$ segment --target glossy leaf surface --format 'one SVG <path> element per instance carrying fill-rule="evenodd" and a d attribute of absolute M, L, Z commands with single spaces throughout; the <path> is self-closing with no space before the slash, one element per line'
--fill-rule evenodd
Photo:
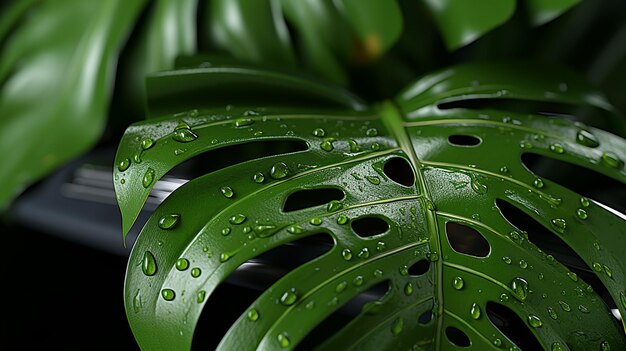
<path fill-rule="evenodd" d="M 626 141 L 605 131 L 564 119 L 470 103 L 478 96 L 498 96 L 498 91 L 505 88 L 511 101 L 542 101 L 532 84 L 571 87 L 549 98 L 563 104 L 594 105 L 610 110 L 599 95 L 569 77 L 551 78 L 549 73 L 501 67 L 492 71 L 486 66 L 477 65 L 454 68 L 422 78 L 396 99 L 360 112 L 346 107 L 322 112 L 292 107 L 247 105 L 248 91 L 236 108 L 228 110 L 218 104 L 135 124 L 127 130 L 116 156 L 115 184 L 127 231 L 154 183 L 174 167 L 205 152 L 212 156 L 208 162 L 227 163 L 183 185 L 166 199 L 146 224 L 133 249 L 128 268 L 125 294 L 127 315 L 140 346 L 149 350 L 190 349 L 197 320 L 212 292 L 238 268 L 270 250 L 320 233 L 333 239 L 327 252 L 287 273 L 257 298 L 225 334 L 218 349 L 294 349 L 314 328 L 338 309 L 376 284 L 389 284 L 387 294 L 369 304 L 328 339 L 317 340 L 319 349 L 360 349 L 385 350 L 408 349 L 452 350 L 465 340 L 475 350 L 515 349 L 519 345 L 488 316 L 492 304 L 501 305 L 522 321 L 520 328 L 541 347 L 579 350 L 609 347 L 620 349 L 626 345 L 623 326 L 612 316 L 598 289 L 609 291 L 606 302 L 626 315 L 626 264 L 621 237 L 626 234 L 624 218 L 566 188 L 532 173 L 521 163 L 522 154 L 533 153 L 576 164 L 626 183 Z M 557 260 L 529 234 L 509 223 L 498 201 L 504 201 L 524 212 L 575 254 L 598 279 L 587 282 L 570 271 L 571 264 Z M 290 197 L 301 190 L 338 189 L 344 197 L 294 210 L 286 208 Z M 256 149 L 268 147 L 271 152 L 244 162 L 228 163 L 228 147 L 253 143 Z M 269 147 L 275 141 L 292 142 L 302 147 L 287 152 Z M 479 95 L 470 95 L 464 87 L 470 71 Z M 376 218 L 378 225 L 358 226 L 359 220 Z M 453 99 L 469 104 L 440 108 Z M 419 317 L 432 313 L 434 317 L 426 322 Z"/>

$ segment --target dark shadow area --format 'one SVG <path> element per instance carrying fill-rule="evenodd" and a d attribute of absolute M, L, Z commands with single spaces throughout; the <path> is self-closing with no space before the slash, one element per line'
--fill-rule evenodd
<path fill-rule="evenodd" d="M 383 219 L 378 217 L 370 216 L 362 217 L 356 219 L 351 222 L 351 226 L 353 230 L 358 236 L 363 237 L 369 237 L 384 233 L 389 229 L 389 224 Z"/>
<path fill-rule="evenodd" d="M 486 239 L 476 230 L 468 226 L 455 222 L 446 222 L 446 231 L 447 239 L 454 251 L 464 254 L 479 257 L 486 257 L 490 251 L 490 246 Z"/>
<path fill-rule="evenodd" d="M 299 190 L 290 194 L 285 201 L 283 208 L 283 212 L 290 212 L 308 208 L 317 206 L 324 205 L 333 200 L 341 200 L 346 196 L 340 189 L 332 188 L 318 188 L 314 189 Z"/>
<path fill-rule="evenodd" d="M 481 139 L 475 136 L 469 135 L 452 135 L 448 137 L 448 139 L 449 143 L 456 146 L 467 147 L 472 147 L 477 146 L 482 142 Z"/>
<path fill-rule="evenodd" d="M 387 161 L 384 166 L 383 171 L 389 178 L 395 182 L 405 186 L 413 186 L 415 182 L 415 176 L 412 168 L 406 159 L 397 157 L 394 157 Z"/>
<path fill-rule="evenodd" d="M 471 346 L 471 342 L 469 338 L 466 333 L 455 327 L 450 326 L 445 329 L 446 336 L 451 343 L 459 347 L 467 347 Z"/>
<path fill-rule="evenodd" d="M 523 350 L 543 350 L 542 346 L 523 320 L 513 311 L 509 308 L 501 304 L 489 301 L 486 306 L 486 311 L 489 319 L 492 323 L 497 328 L 514 343 Z"/>

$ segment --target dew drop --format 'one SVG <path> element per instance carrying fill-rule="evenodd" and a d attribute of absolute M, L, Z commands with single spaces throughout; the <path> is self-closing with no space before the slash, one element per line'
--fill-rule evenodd
<path fill-rule="evenodd" d="M 476 320 L 480 318 L 481 316 L 481 310 L 480 306 L 476 303 L 473 303 L 470 310 L 470 316 L 474 319 Z"/>
<path fill-rule="evenodd" d="M 378 135 L 378 130 L 375 128 L 371 128 L 366 131 L 366 136 L 373 137 Z"/>
<path fill-rule="evenodd" d="M 236 119 L 234 122 L 235 127 L 243 127 L 248 126 L 254 124 L 254 120 L 253 120 L 249 118 L 238 118 L 240 119 Z"/>
<path fill-rule="evenodd" d="M 317 226 L 321 225 L 322 221 L 322 219 L 318 217 L 314 217 L 310 219 L 309 223 L 313 225 Z"/>
<path fill-rule="evenodd" d="M 525 140 L 521 141 L 519 145 L 520 145 L 521 148 L 525 149 L 529 149 L 533 147 L 531 143 L 528 141 Z"/>
<path fill-rule="evenodd" d="M 231 257 L 228 253 L 221 253 L 219 259 L 220 262 L 223 263 L 228 261 Z"/>
<path fill-rule="evenodd" d="M 576 142 L 582 145 L 593 148 L 599 146 L 599 143 L 593 134 L 592 135 L 589 131 L 583 130 L 582 129 L 577 132 L 576 138 Z"/>
<path fill-rule="evenodd" d="M 459 277 L 455 277 L 452 284 L 455 289 L 457 290 L 461 290 L 464 286 L 464 282 L 463 278 Z"/>
<path fill-rule="evenodd" d="M 549 315 L 553 320 L 557 320 L 558 318 L 558 316 L 556 312 L 552 307 L 548 307 L 547 310 Z"/>
<path fill-rule="evenodd" d="M 327 205 L 327 212 L 334 212 L 339 210 L 343 208 L 343 204 L 340 202 L 336 200 L 331 200 Z"/>
<path fill-rule="evenodd" d="M 369 258 L 370 254 L 369 249 L 367 248 L 363 248 L 359 253 L 357 256 L 362 259 L 366 259 Z"/>
<path fill-rule="evenodd" d="M 381 184 L 380 183 L 380 178 L 376 176 L 365 176 L 365 179 L 372 184 L 377 185 Z"/>
<path fill-rule="evenodd" d="M 617 157 L 614 153 L 610 152 L 603 152 L 602 156 L 601 157 L 601 161 L 606 165 L 612 168 L 618 169 L 623 167 L 624 166 L 624 162 Z"/>
<path fill-rule="evenodd" d="M 265 181 L 265 177 L 264 177 L 263 173 L 259 172 L 253 175 L 253 180 L 257 183 L 263 183 Z"/>
<path fill-rule="evenodd" d="M 371 145 L 371 149 L 375 151 L 379 150 L 380 148 L 380 147 L 379 143 L 374 143 Z"/>
<path fill-rule="evenodd" d="M 563 301 L 559 301 L 559 304 L 563 311 L 569 312 L 571 311 L 571 307 L 567 303 Z"/>
<path fill-rule="evenodd" d="M 231 233 L 231 229 L 228 227 L 226 227 L 222 229 L 221 232 L 222 235 L 225 236 L 229 235 Z"/>
<path fill-rule="evenodd" d="M 413 284 L 410 282 L 409 282 L 405 285 L 404 290 L 405 295 L 409 296 L 413 294 L 414 290 Z"/>
<path fill-rule="evenodd" d="M 502 293 L 500 296 L 500 301 L 503 302 L 507 302 L 509 299 L 509 295 L 505 293 Z"/>
<path fill-rule="evenodd" d="M 227 198 L 231 198 L 234 196 L 234 192 L 232 188 L 228 186 L 224 186 L 220 188 L 220 190 L 223 196 L 224 196 Z"/>
<path fill-rule="evenodd" d="M 197 139 L 198 137 L 189 127 L 185 125 L 185 126 L 180 127 L 182 126 L 177 127 L 173 134 L 172 139 L 178 142 L 185 143 L 191 142 Z"/>
<path fill-rule="evenodd" d="M 344 260 L 348 261 L 352 259 L 352 251 L 350 249 L 346 248 L 347 249 L 342 250 L 342 256 L 344 259 Z"/>
<path fill-rule="evenodd" d="M 119 162 L 118 169 L 121 173 L 122 172 L 128 169 L 131 163 L 130 159 L 126 158 Z"/>
<path fill-rule="evenodd" d="M 337 217 L 337 224 L 342 225 L 346 224 L 348 220 L 348 217 L 342 214 Z"/>
<path fill-rule="evenodd" d="M 379 269 L 376 269 L 373 273 L 374 276 L 378 278 L 382 277 L 383 275 L 383 271 Z"/>
<path fill-rule="evenodd" d="M 473 191 L 479 195 L 483 195 L 487 193 L 488 189 L 487 185 L 481 182 L 476 176 L 472 175 L 471 176 L 471 180 L 470 184 Z"/>
<path fill-rule="evenodd" d="M 612 278 L 612 271 L 608 266 L 604 265 L 603 264 L 603 269 L 606 275 L 610 278 Z"/>
<path fill-rule="evenodd" d="M 298 225 L 296 225 L 295 224 L 287 227 L 287 231 L 291 234 L 300 234 L 303 232 L 303 228 Z"/>
<path fill-rule="evenodd" d="M 520 268 L 525 269 L 526 269 L 528 265 L 526 261 L 523 259 L 522 258 L 519 262 L 519 264 Z"/>
<path fill-rule="evenodd" d="M 608 341 L 603 341 L 601 344 L 601 351 L 610 351 L 611 349 L 610 345 Z"/>
<path fill-rule="evenodd" d="M 360 148 L 358 144 L 355 140 L 351 139 L 349 139 L 348 142 L 350 148 L 350 152 L 355 153 L 360 151 Z"/>
<path fill-rule="evenodd" d="M 542 327 L 543 324 L 541 320 L 538 316 L 534 315 L 529 315 L 528 318 L 527 318 L 530 325 L 535 328 L 538 328 Z"/>
<path fill-rule="evenodd" d="M 542 179 L 538 178 L 536 178 L 533 182 L 533 186 L 538 189 L 540 189 L 544 187 L 544 183 Z"/>
<path fill-rule="evenodd" d="M 195 267 L 191 269 L 191 276 L 195 278 L 199 277 L 201 274 L 201 269 L 197 267 Z"/>
<path fill-rule="evenodd" d="M 197 303 L 203 303 L 206 297 L 206 291 L 204 290 L 199 290 L 197 294 Z"/>
<path fill-rule="evenodd" d="M 567 272 L 567 276 L 572 280 L 576 282 L 578 281 L 578 277 L 576 273 L 572 272 Z"/>
<path fill-rule="evenodd" d="M 276 162 L 272 167 L 270 171 L 270 176 L 274 179 L 280 179 L 285 177 L 289 174 L 289 170 L 287 165 L 285 163 L 281 162 Z"/>
<path fill-rule="evenodd" d="M 152 183 L 154 181 L 155 173 L 154 169 L 150 168 L 148 168 L 148 169 L 144 175 L 142 182 L 142 184 L 144 188 L 148 188 Z"/>
<path fill-rule="evenodd" d="M 564 351 L 564 350 L 560 343 L 558 342 L 554 342 L 551 347 L 551 351 Z"/>
<path fill-rule="evenodd" d="M 554 229 L 559 233 L 563 234 L 565 231 L 567 227 L 567 225 L 565 219 L 560 218 L 556 218 L 551 220 L 551 223 Z"/>
<path fill-rule="evenodd" d="M 528 282 L 522 278 L 518 277 L 516 277 L 511 281 L 510 286 L 513 292 L 515 297 L 522 302 L 525 301 L 528 295 Z"/>
<path fill-rule="evenodd" d="M 386 244 L 384 242 L 380 241 L 377 243 L 376 250 L 379 252 L 381 252 L 385 250 L 386 246 Z"/>
<path fill-rule="evenodd" d="M 407 276 L 409 274 L 408 267 L 409 266 L 404 265 L 399 268 L 399 273 L 403 276 Z"/>
<path fill-rule="evenodd" d="M 159 219 L 158 224 L 159 228 L 163 229 L 164 230 L 169 230 L 174 228 L 178 223 L 180 219 L 180 214 L 172 213 L 162 217 Z"/>
<path fill-rule="evenodd" d="M 587 213 L 584 209 L 580 208 L 578 209 L 577 209 L 576 213 L 579 219 L 584 220 L 586 220 L 588 218 L 588 214 Z"/>
<path fill-rule="evenodd" d="M 623 307 L 624 308 L 626 309 L 626 293 L 622 291 L 621 293 L 620 291 L 620 300 Z"/>
<path fill-rule="evenodd" d="M 230 223 L 234 225 L 238 225 L 246 221 L 247 217 L 245 215 L 241 214 L 236 214 L 229 218 L 229 223 Z"/>
<path fill-rule="evenodd" d="M 180 271 L 184 271 L 188 269 L 189 265 L 189 261 L 185 258 L 179 258 L 176 262 L 176 269 Z"/>
<path fill-rule="evenodd" d="M 578 310 L 583 313 L 588 313 L 590 312 L 587 306 L 581 304 L 581 305 L 578 306 Z"/>
<path fill-rule="evenodd" d="M 289 347 L 290 343 L 290 340 L 286 332 L 282 332 L 281 334 L 278 334 L 277 338 L 279 345 L 283 348 L 285 348 Z"/>
<path fill-rule="evenodd" d="M 347 283 L 346 281 L 342 281 L 336 286 L 335 290 L 337 293 L 341 293 L 342 292 L 346 289 L 347 285 Z"/>
<path fill-rule="evenodd" d="M 282 305 L 288 306 L 292 305 L 296 302 L 297 298 L 297 296 L 295 292 L 295 289 L 290 289 L 292 290 L 286 291 L 281 295 L 281 296 L 279 300 Z"/>
<path fill-rule="evenodd" d="M 334 148 L 333 141 L 334 143 L 334 138 L 325 138 L 320 144 L 320 148 L 325 151 L 328 152 L 332 151 Z"/>
<path fill-rule="evenodd" d="M 503 257 L 502 258 L 503 262 L 505 262 L 507 264 L 511 264 L 512 261 L 510 257 L 506 256 L 505 256 Z"/>
<path fill-rule="evenodd" d="M 403 327 L 403 318 L 399 317 L 400 318 L 395 319 L 393 323 L 392 322 L 391 331 L 394 336 L 395 336 L 399 335 L 402 331 Z"/>
<path fill-rule="evenodd" d="M 150 138 L 146 138 L 141 141 L 141 148 L 144 150 L 146 150 L 150 148 L 154 145 L 154 141 Z"/>
<path fill-rule="evenodd" d="M 353 280 L 353 284 L 356 286 L 360 286 L 364 283 L 364 279 L 363 276 L 359 275 L 360 276 L 356 276 Z"/>
<path fill-rule="evenodd" d="M 144 274 L 148 276 L 152 276 L 156 273 L 157 269 L 157 266 L 156 261 L 153 255 L 150 251 L 145 251 L 142 262 L 142 270 Z"/>
<path fill-rule="evenodd" d="M 313 130 L 313 135 L 317 137 L 324 137 L 326 133 L 324 129 L 320 128 L 317 128 Z"/>
<path fill-rule="evenodd" d="M 597 262 L 593 262 L 592 265 L 593 270 L 597 272 L 601 272 L 602 270 L 602 266 L 601 264 Z"/>
<path fill-rule="evenodd" d="M 557 153 L 558 154 L 563 154 L 564 152 L 564 148 L 561 144 L 557 143 L 552 143 L 554 144 L 550 144 L 549 149 L 553 152 Z"/>
<path fill-rule="evenodd" d="M 248 320 L 253 321 L 257 321 L 259 318 L 259 311 L 254 308 L 250 308 L 246 314 Z"/>
<path fill-rule="evenodd" d="M 175 294 L 174 290 L 166 288 L 161 290 L 161 295 L 165 301 L 170 301 L 174 300 L 175 296 Z"/>

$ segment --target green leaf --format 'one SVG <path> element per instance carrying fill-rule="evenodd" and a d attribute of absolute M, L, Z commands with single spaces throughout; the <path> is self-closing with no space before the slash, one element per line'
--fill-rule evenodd
<path fill-rule="evenodd" d="M 527 5 L 533 25 L 541 25 L 548 22 L 561 15 L 561 14 L 580 2 L 580 0 L 526 0 Z"/>
<path fill-rule="evenodd" d="M 487 32 L 507 21 L 514 13 L 516 6 L 516 0 L 475 0 L 471 1 L 461 0 L 424 0 L 424 4 L 430 9 L 441 31 L 446 44 L 449 50 L 454 50 L 475 40 Z"/>
<path fill-rule="evenodd" d="M 264 62 L 291 67 L 295 66 L 295 59 L 291 44 L 289 32 L 285 24 L 279 0 L 271 0 L 247 1 L 243 0 L 219 0 L 211 2 L 211 12 L 210 10 L 212 31 L 216 45 L 229 51 L 238 59 L 244 62 Z"/>
<path fill-rule="evenodd" d="M 125 304 L 131 326 L 142 350 L 190 349 L 199 315 L 213 291 L 243 264 L 272 249 L 320 233 L 333 239 L 329 251 L 287 273 L 259 296 L 224 335 L 218 350 L 260 349 L 265 350 L 293 349 L 322 321 L 357 296 L 380 283 L 390 286 L 385 296 L 365 306 L 361 312 L 320 345 L 321 350 L 360 349 L 370 350 L 455 349 L 445 334 L 451 326 L 466 334 L 475 350 L 513 349 L 517 346 L 487 318 L 487 303 L 500 303 L 518 315 L 545 350 L 557 345 L 573 349 L 624 348 L 624 332 L 600 297 L 583 279 L 572 274 L 568 261 L 561 262 L 529 240 L 530 236 L 506 221 L 495 200 L 506 201 L 533 218 L 578 255 L 588 270 L 594 272 L 622 315 L 626 315 L 626 259 L 621 248 L 626 222 L 602 206 L 548 179 L 535 186 L 537 177 L 520 162 L 521 154 L 533 153 L 576 164 L 626 183 L 626 141 L 607 132 L 564 119 L 471 104 L 477 97 L 460 88 L 471 70 L 466 66 L 429 75 L 407 89 L 396 101 L 383 103 L 365 112 L 347 109 L 319 112 L 305 108 L 282 113 L 280 104 L 264 106 L 272 113 L 249 113 L 209 110 L 175 114 L 135 124 L 126 131 L 117 154 L 114 180 L 127 231 L 156 181 L 175 166 L 202 153 L 217 150 L 211 163 L 236 156 L 223 152 L 224 147 L 252 143 L 257 150 L 271 141 L 290 141 L 306 145 L 302 151 L 284 153 L 277 149 L 269 156 L 238 162 L 189 181 L 169 196 L 146 223 L 132 251 L 125 284 Z M 531 95 L 532 71 L 504 74 L 504 67 L 489 69 L 476 65 L 471 79 L 489 83 L 490 89 L 511 91 L 510 100 L 540 100 L 543 92 Z M 340 189 L 343 199 L 294 211 L 283 210 L 287 197 L 301 189 Z M 450 223 L 456 223 L 476 232 L 488 246 L 487 255 L 465 254 L 448 240 Z M 549 98 L 566 104 L 609 106 L 574 89 L 576 79 L 568 76 L 551 83 L 557 87 L 564 81 L 572 88 Z M 384 221 L 388 228 L 371 237 L 361 237 L 353 222 L 370 216 Z M 479 141 L 476 146 L 457 145 L 448 140 L 451 135 L 467 135 Z M 454 100 L 471 103 L 453 108 L 439 108 L 442 102 Z M 416 275 L 407 274 L 417 261 L 429 268 Z M 421 325 L 418 316 L 432 311 L 434 319 Z M 580 132 L 599 143 L 580 141 Z"/>
<path fill-rule="evenodd" d="M 11 156 L 5 158 L 0 169 L 0 176 L 3 180 L 0 186 L 0 206 L 4 206 L 26 186 L 87 149 L 97 141 L 104 126 L 110 92 L 112 87 L 118 53 L 145 1 L 113 1 L 89 2 L 77 1 L 47 1 L 39 3 L 20 24 L 6 41 L 0 62 L 0 80 L 3 84 L 0 93 L 0 153 Z"/>
<path fill-rule="evenodd" d="M 397 3 L 393 1 L 361 0 L 341 0 L 336 2 L 343 14 L 351 24 L 359 39 L 363 57 L 359 57 L 359 61 L 368 62 L 376 59 L 391 48 L 399 38 L 402 32 L 403 24 L 402 13 Z"/>

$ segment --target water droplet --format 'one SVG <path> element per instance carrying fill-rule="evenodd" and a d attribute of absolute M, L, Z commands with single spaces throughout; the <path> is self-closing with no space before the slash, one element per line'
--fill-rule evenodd
<path fill-rule="evenodd" d="M 224 186 L 220 188 L 220 190 L 223 196 L 224 196 L 227 198 L 231 198 L 234 196 L 234 192 L 232 188 L 228 186 Z"/>
<path fill-rule="evenodd" d="M 361 275 L 357 276 L 353 279 L 353 284 L 356 286 L 360 286 L 364 283 L 364 279 L 363 276 L 359 276 Z"/>
<path fill-rule="evenodd" d="M 602 266 L 601 264 L 597 262 L 593 262 L 592 265 L 593 270 L 597 272 L 601 272 L 602 270 Z"/>
<path fill-rule="evenodd" d="M 144 150 L 146 150 L 150 148 L 154 145 L 154 141 L 150 138 L 146 138 L 141 141 L 141 148 Z"/>
<path fill-rule="evenodd" d="M 400 275 L 401 274 L 403 276 L 407 276 L 409 274 L 408 270 L 408 266 L 404 265 L 399 268 Z"/>
<path fill-rule="evenodd" d="M 378 143 L 374 143 L 371 145 L 371 149 L 374 151 L 376 151 L 380 149 L 380 145 Z"/>
<path fill-rule="evenodd" d="M 339 302 L 339 298 L 335 296 L 336 297 L 334 297 L 329 301 L 328 301 L 327 305 L 330 306 L 336 306 Z"/>
<path fill-rule="evenodd" d="M 500 296 L 500 301 L 503 302 L 507 302 L 509 299 L 509 295 L 505 293 L 502 293 Z"/>
<path fill-rule="evenodd" d="M 287 306 L 291 305 L 295 303 L 297 299 L 297 297 L 295 289 L 290 289 L 292 290 L 286 291 L 281 295 L 280 299 L 280 303 L 286 306 Z"/>
<path fill-rule="evenodd" d="M 589 307 L 585 307 L 587 306 L 581 304 L 581 305 L 578 306 L 578 310 L 583 313 L 588 313 L 590 312 L 588 308 Z"/>
<path fill-rule="evenodd" d="M 374 276 L 378 278 L 381 278 L 383 275 L 383 271 L 379 269 L 376 269 L 373 273 Z"/>
<path fill-rule="evenodd" d="M 502 340 L 498 338 L 497 338 L 493 341 L 493 345 L 497 347 L 500 347 L 502 344 Z"/>
<path fill-rule="evenodd" d="M 471 180 L 470 184 L 473 191 L 480 195 L 483 195 L 487 193 L 488 189 L 487 185 L 482 183 L 477 176 L 476 176 L 472 174 L 470 176 Z"/>
<path fill-rule="evenodd" d="M 142 182 L 144 188 L 148 188 L 152 183 L 154 181 L 155 173 L 154 169 L 150 168 L 148 168 L 148 169 L 144 175 Z"/>
<path fill-rule="evenodd" d="M 330 212 L 334 212 L 339 210 L 343 208 L 343 204 L 340 202 L 336 200 L 331 200 L 327 205 L 327 211 Z"/>
<path fill-rule="evenodd" d="M 206 297 L 206 291 L 204 290 L 199 290 L 197 294 L 197 303 L 203 303 Z"/>
<path fill-rule="evenodd" d="M 557 153 L 558 154 L 563 154 L 565 150 L 564 149 L 562 145 L 558 143 L 552 143 L 554 144 L 550 144 L 549 149 L 553 152 Z"/>
<path fill-rule="evenodd" d="M 348 261 L 352 259 L 352 253 L 350 249 L 346 248 L 347 249 L 342 250 L 342 257 L 346 260 Z"/>
<path fill-rule="evenodd" d="M 612 168 L 618 169 L 623 167 L 624 163 L 624 162 L 617 157 L 614 153 L 610 152 L 604 152 L 601 157 L 601 161 L 606 165 Z"/>
<path fill-rule="evenodd" d="M 313 130 L 313 135 L 317 137 L 324 137 L 326 133 L 324 129 L 320 128 L 317 128 Z"/>
<path fill-rule="evenodd" d="M 229 235 L 231 233 L 231 229 L 228 227 L 226 227 L 222 229 L 221 232 L 222 235 L 225 236 Z"/>
<path fill-rule="evenodd" d="M 335 290 L 337 293 L 341 293 L 342 292 L 346 289 L 347 285 L 347 283 L 346 281 L 342 281 L 336 286 Z"/>
<path fill-rule="evenodd" d="M 520 145 L 520 147 L 524 149 L 528 149 L 532 148 L 532 144 L 528 141 L 525 140 L 521 141 L 519 145 Z"/>
<path fill-rule="evenodd" d="M 337 217 L 337 224 L 342 225 L 346 224 L 348 220 L 348 217 L 342 214 Z"/>
<path fill-rule="evenodd" d="M 355 140 L 351 139 L 349 139 L 348 142 L 350 148 L 350 152 L 355 153 L 360 151 L 360 147 L 359 147 L 357 142 Z"/>
<path fill-rule="evenodd" d="M 201 269 L 197 267 L 195 267 L 191 269 L 191 276 L 195 278 L 199 277 L 201 274 Z"/>
<path fill-rule="evenodd" d="M 509 173 L 509 171 L 508 167 L 504 166 L 503 166 L 499 169 L 500 173 L 507 174 Z"/>
<path fill-rule="evenodd" d="M 322 219 L 318 217 L 315 217 L 310 219 L 309 223 L 316 226 L 320 225 L 322 223 Z"/>
<path fill-rule="evenodd" d="M 559 233 L 563 234 L 565 231 L 567 227 L 567 225 L 565 219 L 560 218 L 556 218 L 551 220 L 551 223 L 554 229 Z"/>
<path fill-rule="evenodd" d="M 552 263 L 556 261 L 555 260 L 554 256 L 549 254 L 550 255 L 546 255 L 546 260 L 547 258 L 548 262 Z"/>
<path fill-rule="evenodd" d="M 569 312 L 571 311 L 571 307 L 567 303 L 563 301 L 559 301 L 559 304 L 563 311 Z"/>
<path fill-rule="evenodd" d="M 279 345 L 283 348 L 285 348 L 289 347 L 290 343 L 290 340 L 286 332 L 282 332 L 281 334 L 278 334 L 277 338 Z"/>
<path fill-rule="evenodd" d="M 472 318 L 476 320 L 480 318 L 481 314 L 481 310 L 480 306 L 476 303 L 473 303 L 470 310 L 470 315 Z"/>
<path fill-rule="evenodd" d="M 199 137 L 187 126 L 183 126 L 181 127 L 177 127 L 173 134 L 172 139 L 178 142 L 185 143 L 191 142 L 197 139 Z"/>
<path fill-rule="evenodd" d="M 524 279 L 520 277 L 516 277 L 511 281 L 510 286 L 513 292 L 515 297 L 522 302 L 525 301 L 528 295 L 529 285 L 528 287 L 528 282 Z"/>
<path fill-rule="evenodd" d="M 298 225 L 290 225 L 287 229 L 288 232 L 292 234 L 300 234 L 303 232 L 303 228 Z"/>
<path fill-rule="evenodd" d="M 265 178 L 263 174 L 264 173 L 258 172 L 254 174 L 253 177 L 254 182 L 259 183 L 263 183 L 265 180 Z"/>
<path fill-rule="evenodd" d="M 235 127 L 243 127 L 251 125 L 254 123 L 254 120 L 253 120 L 249 118 L 238 118 L 240 119 L 236 119 L 234 122 Z"/>
<path fill-rule="evenodd" d="M 413 294 L 414 290 L 413 284 L 410 282 L 409 282 L 405 285 L 404 290 L 405 295 L 409 296 Z"/>
<path fill-rule="evenodd" d="M 130 159 L 126 158 L 119 162 L 118 169 L 121 173 L 122 172 L 128 169 L 131 163 Z"/>
<path fill-rule="evenodd" d="M 578 277 L 576 273 L 572 272 L 567 272 L 567 276 L 572 280 L 576 282 L 578 281 Z"/>
<path fill-rule="evenodd" d="M 528 265 L 526 261 L 524 259 L 520 259 L 519 264 L 520 268 L 525 269 L 526 269 Z"/>
<path fill-rule="evenodd" d="M 587 207 L 591 204 L 590 203 L 589 199 L 585 197 L 581 197 L 580 199 L 580 203 L 583 207 Z"/>
<path fill-rule="evenodd" d="M 385 250 L 386 246 L 386 244 L 384 242 L 380 241 L 377 243 L 376 250 L 379 252 L 381 252 Z"/>
<path fill-rule="evenodd" d="M 620 292 L 620 300 L 623 307 L 624 308 L 626 309 L 626 293 L 624 292 Z"/>
<path fill-rule="evenodd" d="M 178 156 L 184 153 L 185 151 L 182 149 L 176 149 L 174 152 L 175 155 Z"/>
<path fill-rule="evenodd" d="M 560 343 L 558 342 L 554 342 L 551 347 L 551 351 L 564 351 L 564 350 Z"/>
<path fill-rule="evenodd" d="M 181 214 L 171 213 L 160 218 L 158 222 L 159 229 L 160 228 L 164 230 L 169 230 L 175 227 L 178 223 L 180 219 L 180 215 Z"/>
<path fill-rule="evenodd" d="M 552 307 L 548 307 L 547 310 L 549 315 L 553 320 L 557 320 L 558 318 L 558 316 L 556 312 Z"/>
<path fill-rule="evenodd" d="M 599 146 L 599 143 L 593 134 L 592 135 L 589 131 L 583 130 L 579 130 L 576 136 L 576 142 L 582 145 L 593 148 Z"/>
<path fill-rule="evenodd" d="M 610 345 L 608 341 L 603 341 L 601 344 L 601 351 L 610 351 L 611 349 Z"/>
<path fill-rule="evenodd" d="M 167 289 L 162 289 L 161 294 L 164 300 L 169 301 L 170 301 L 174 300 L 175 296 L 175 294 L 174 290 L 165 288 Z"/>
<path fill-rule="evenodd" d="M 455 277 L 453 280 L 452 284 L 455 289 L 457 290 L 461 290 L 464 286 L 464 282 L 463 278 L 459 277 Z"/>
<path fill-rule="evenodd" d="M 234 225 L 238 225 L 246 221 L 247 217 L 243 214 L 236 214 L 229 218 L 229 223 L 233 224 Z"/>
<path fill-rule="evenodd" d="M 270 176 L 275 179 L 280 179 L 286 177 L 289 173 L 289 169 L 287 165 L 285 163 L 281 162 L 276 162 L 272 167 L 270 171 Z"/>
<path fill-rule="evenodd" d="M 377 185 L 381 184 L 380 183 L 380 178 L 376 176 L 365 176 L 365 179 L 372 184 Z"/>
<path fill-rule="evenodd" d="M 507 264 L 511 264 L 512 261 L 510 257 L 506 256 L 505 256 L 503 257 L 502 258 L 503 262 L 505 262 Z"/>
<path fill-rule="evenodd" d="M 540 189 L 544 187 L 544 183 L 542 179 L 538 178 L 536 178 L 533 182 L 533 186 L 538 189 Z"/>
<path fill-rule="evenodd" d="M 538 316 L 534 315 L 529 315 L 528 318 L 527 317 L 529 323 L 532 327 L 537 328 L 542 327 L 543 324 L 541 320 Z"/>
<path fill-rule="evenodd" d="M 359 252 L 358 257 L 362 259 L 366 259 L 369 258 L 370 254 L 369 250 L 368 248 L 364 248 Z"/>
<path fill-rule="evenodd" d="M 219 257 L 219 261 L 222 263 L 226 262 L 231 258 L 230 254 L 226 253 L 221 253 Z"/>
<path fill-rule="evenodd" d="M 612 272 L 610 268 L 608 266 L 604 265 L 603 264 L 603 269 L 606 275 L 610 278 L 612 278 Z"/>
<path fill-rule="evenodd" d="M 334 147 L 333 143 L 335 139 L 333 138 L 325 138 L 320 144 L 320 148 L 325 151 L 329 152 L 333 150 L 334 148 Z"/>
<path fill-rule="evenodd" d="M 184 271 L 188 269 L 189 265 L 189 261 L 185 258 L 179 258 L 176 262 L 176 269 L 180 271 Z"/>
<path fill-rule="evenodd" d="M 157 266 L 156 261 L 153 255 L 150 251 L 145 251 L 142 262 L 142 270 L 145 275 L 150 276 L 154 275 L 155 274 L 157 270 Z"/>
<path fill-rule="evenodd" d="M 403 318 L 399 317 L 400 318 L 395 319 L 393 323 L 392 322 L 391 331 L 394 336 L 395 336 L 399 335 L 402 331 L 403 327 Z"/>
<path fill-rule="evenodd" d="M 254 308 L 250 308 L 252 309 L 249 309 L 246 315 L 249 321 L 257 321 L 259 318 L 259 312 Z"/>
<path fill-rule="evenodd" d="M 366 135 L 370 137 L 373 137 L 378 135 L 378 130 L 375 128 L 371 128 L 366 131 Z"/>
<path fill-rule="evenodd" d="M 133 157 L 133 161 L 138 164 L 140 164 L 142 161 L 140 154 L 135 154 Z"/>
<path fill-rule="evenodd" d="M 577 209 L 576 213 L 579 219 L 584 220 L 586 220 L 588 218 L 588 214 L 587 213 L 584 209 L 580 208 L 578 209 Z"/>

